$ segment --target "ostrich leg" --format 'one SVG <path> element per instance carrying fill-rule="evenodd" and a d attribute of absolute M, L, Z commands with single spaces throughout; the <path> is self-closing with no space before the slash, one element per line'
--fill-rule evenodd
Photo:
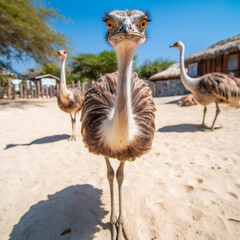
<path fill-rule="evenodd" d="M 116 233 L 116 228 L 117 218 L 115 214 L 114 199 L 114 188 L 113 184 L 114 176 L 114 171 L 110 163 L 109 158 L 105 157 L 106 164 L 107 168 L 107 176 L 109 183 L 110 188 L 111 202 L 111 212 L 110 221 L 112 225 L 112 240 L 116 240 L 117 232 Z"/>
<path fill-rule="evenodd" d="M 76 141 L 76 114 L 75 112 L 73 117 L 71 113 L 70 112 L 72 127 L 72 136 L 68 139 L 71 141 Z"/>
<path fill-rule="evenodd" d="M 118 184 L 119 194 L 119 210 L 118 227 L 118 235 L 117 240 L 121 240 L 123 239 L 122 236 L 123 235 L 126 240 L 130 240 L 129 239 L 125 230 L 124 225 L 124 219 L 122 209 L 123 205 L 122 196 L 122 185 L 124 178 L 124 163 L 126 162 L 121 162 L 117 171 L 117 176 L 116 174 Z"/>
<path fill-rule="evenodd" d="M 203 126 L 205 126 L 205 118 L 207 111 L 207 106 L 204 106 L 203 116 L 202 125 Z"/>
<path fill-rule="evenodd" d="M 220 112 L 220 109 L 217 102 L 216 103 L 216 114 L 213 122 L 211 128 L 212 132 L 214 130 L 214 126 L 217 118 Z"/>

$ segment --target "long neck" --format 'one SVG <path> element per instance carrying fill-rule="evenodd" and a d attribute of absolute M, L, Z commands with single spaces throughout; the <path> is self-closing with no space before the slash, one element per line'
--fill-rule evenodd
<path fill-rule="evenodd" d="M 122 47 L 124 48 L 120 50 L 122 51 L 117 51 L 119 76 L 117 83 L 117 88 L 115 108 L 115 113 L 113 119 L 114 124 L 114 128 L 119 129 L 121 135 L 123 140 L 127 141 L 131 138 L 130 133 L 131 128 L 131 124 L 133 120 L 132 107 L 131 82 L 132 82 L 132 64 L 134 52 L 134 50 L 129 49 Z"/>
<path fill-rule="evenodd" d="M 185 88 L 189 90 L 189 91 L 193 91 L 195 88 L 198 82 L 198 78 L 192 78 L 188 76 L 185 69 L 184 60 L 184 54 L 185 50 L 184 45 L 180 51 L 180 71 L 181 79 Z"/>
<path fill-rule="evenodd" d="M 65 58 L 62 62 L 61 69 L 60 84 L 60 97 L 62 98 L 66 98 L 67 92 L 66 82 L 65 71 L 65 66 L 66 60 Z"/>
<path fill-rule="evenodd" d="M 132 110 L 131 103 L 131 85 L 132 65 L 132 57 L 130 54 L 124 58 L 123 56 L 118 56 L 119 61 L 118 62 L 119 77 L 118 79 L 117 86 L 116 107 L 116 114 L 118 114 L 127 119 Z"/>

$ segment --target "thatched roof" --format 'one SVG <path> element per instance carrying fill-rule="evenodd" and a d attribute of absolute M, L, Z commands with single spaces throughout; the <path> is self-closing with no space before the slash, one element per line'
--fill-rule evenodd
<path fill-rule="evenodd" d="M 240 34 L 238 35 L 221 41 L 215 44 L 204 50 L 193 54 L 189 56 L 185 59 L 185 63 L 189 63 L 198 61 L 202 59 L 208 59 L 214 57 L 218 55 L 227 54 L 238 51 L 240 51 Z"/>
<path fill-rule="evenodd" d="M 180 79 L 180 65 L 179 63 L 175 63 L 171 65 L 167 68 L 167 69 L 161 72 L 157 73 L 152 76 L 151 76 L 149 80 L 152 81 L 157 81 L 173 79 Z"/>

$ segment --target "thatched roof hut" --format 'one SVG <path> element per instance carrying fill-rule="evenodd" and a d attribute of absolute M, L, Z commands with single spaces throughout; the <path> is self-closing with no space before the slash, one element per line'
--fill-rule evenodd
<path fill-rule="evenodd" d="M 214 57 L 215 57 L 218 55 L 228 54 L 240 51 L 240 34 L 237 36 L 220 41 L 218 43 L 214 44 L 206 49 L 202 51 L 195 53 L 185 58 L 185 63 L 193 62 L 198 61 L 204 59 L 208 59 Z"/>
<path fill-rule="evenodd" d="M 157 73 L 152 76 L 151 76 L 149 80 L 152 81 L 171 80 L 169 79 L 180 79 L 180 65 L 179 63 L 175 63 L 171 65 L 167 68 L 167 69 L 161 72 Z"/>
<path fill-rule="evenodd" d="M 220 41 L 204 50 L 193 54 L 185 58 L 185 63 L 189 70 L 189 74 L 193 76 L 197 76 L 212 72 L 221 72 L 230 74 L 240 78 L 240 33 L 239 35 Z"/>
<path fill-rule="evenodd" d="M 169 79 L 174 79 L 179 78 L 180 74 L 180 72 L 179 63 L 175 63 L 171 65 L 167 68 L 167 69 L 161 72 L 155 74 L 148 79 L 151 81 L 157 81 Z"/>
<path fill-rule="evenodd" d="M 161 96 L 167 96 L 182 95 L 188 93 L 188 92 L 184 87 L 180 79 L 180 67 L 179 63 L 175 63 L 171 65 L 167 68 L 167 69 L 161 72 L 157 73 L 152 76 L 151 76 L 149 80 L 153 82 L 155 86 L 154 96 L 160 97 Z"/>

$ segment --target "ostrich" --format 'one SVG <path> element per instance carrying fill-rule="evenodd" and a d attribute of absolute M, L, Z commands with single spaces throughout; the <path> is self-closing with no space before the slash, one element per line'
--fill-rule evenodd
<path fill-rule="evenodd" d="M 132 73 L 132 65 L 134 53 L 139 46 L 145 42 L 146 38 L 145 29 L 149 20 L 148 15 L 138 10 L 124 10 L 126 11 L 115 10 L 105 15 L 104 20 L 108 29 L 107 36 L 108 42 L 112 45 L 116 52 L 118 61 L 118 72 L 104 75 L 93 86 L 85 95 L 85 100 L 83 104 L 81 120 L 82 122 L 82 134 L 85 145 L 89 150 L 92 153 L 104 156 L 107 168 L 107 177 L 109 182 L 111 199 L 111 212 L 110 221 L 112 225 L 112 239 L 128 239 L 124 226 L 124 222 L 122 208 L 123 208 L 122 185 L 124 178 L 124 169 L 125 161 L 132 161 L 149 151 L 151 147 L 155 131 L 155 107 L 150 89 L 144 81 L 139 79 L 136 73 Z M 115 176 L 114 170 L 110 162 L 109 158 L 114 158 L 120 161 L 116 176 L 118 184 L 119 200 L 119 215 L 118 220 L 115 214 L 113 181 Z"/>
<path fill-rule="evenodd" d="M 227 74 L 215 72 L 213 73 L 209 73 L 197 78 L 192 78 L 187 75 L 185 70 L 184 63 L 184 52 L 185 48 L 183 43 L 181 41 L 177 41 L 171 46 L 180 50 L 180 63 L 181 79 L 185 88 L 191 91 L 195 98 L 200 104 L 204 106 L 202 125 L 203 127 L 205 123 L 205 118 L 207 110 L 207 105 L 215 102 L 216 106 L 216 112 L 215 117 L 212 124 L 211 129 L 213 132 L 216 120 L 220 112 L 219 103 L 226 103 L 236 107 L 240 99 L 240 79 L 231 76 Z"/>
<path fill-rule="evenodd" d="M 83 96 L 80 90 L 76 89 L 67 89 L 66 83 L 65 72 L 65 66 L 67 55 L 67 54 L 66 50 L 57 50 L 58 54 L 61 61 L 61 67 L 60 88 L 60 92 L 57 98 L 59 108 L 63 111 L 70 114 L 72 126 L 72 135 L 69 139 L 69 140 L 74 141 L 76 140 L 76 117 L 77 113 L 81 110 L 83 102 Z"/>

